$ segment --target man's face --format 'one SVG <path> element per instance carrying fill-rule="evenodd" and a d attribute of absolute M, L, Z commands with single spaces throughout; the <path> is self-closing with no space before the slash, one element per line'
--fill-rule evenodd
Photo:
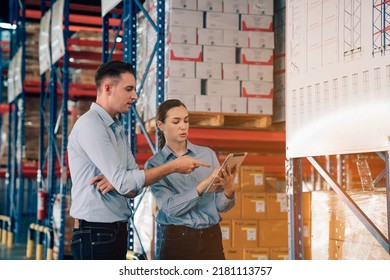
<path fill-rule="evenodd" d="M 128 113 L 132 105 L 138 98 L 136 92 L 136 84 L 134 76 L 130 73 L 122 73 L 119 80 L 116 81 L 116 83 L 112 83 L 110 94 L 110 102 L 111 106 L 110 106 L 113 110 L 115 114 L 120 113 Z"/>

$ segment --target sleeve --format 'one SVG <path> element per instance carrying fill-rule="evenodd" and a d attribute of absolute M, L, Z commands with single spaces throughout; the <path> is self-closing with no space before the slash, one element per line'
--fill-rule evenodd
<path fill-rule="evenodd" d="M 197 205 L 197 201 L 199 200 L 199 197 L 195 187 L 186 192 L 180 193 L 173 187 L 174 183 L 169 180 L 169 175 L 155 183 L 150 186 L 153 195 L 156 201 L 157 207 L 168 215 L 174 217 L 178 217 L 186 213 L 190 210 Z M 145 164 L 147 170 L 148 169 L 157 166 L 150 161 Z"/>
<path fill-rule="evenodd" d="M 139 193 L 143 186 L 145 181 L 144 171 L 140 170 L 137 168 L 131 170 L 127 170 L 127 166 L 124 166 L 117 154 L 116 148 L 112 142 L 109 134 L 106 128 L 101 123 L 95 124 L 97 123 L 91 124 L 90 122 L 85 124 L 83 128 L 79 132 L 77 136 L 77 141 L 90 160 L 95 165 L 114 187 L 118 192 L 123 195 L 129 192 L 134 192 Z"/>

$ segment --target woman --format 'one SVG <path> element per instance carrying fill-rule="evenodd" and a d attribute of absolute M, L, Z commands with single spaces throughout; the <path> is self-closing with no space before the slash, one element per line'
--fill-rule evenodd
<path fill-rule="evenodd" d="M 221 219 L 218 212 L 226 212 L 235 205 L 235 194 L 233 188 L 235 170 L 226 169 L 222 171 L 222 176 L 215 175 L 219 164 L 215 153 L 209 148 L 195 145 L 188 141 L 189 121 L 189 114 L 184 104 L 180 100 L 173 99 L 164 101 L 157 109 L 156 122 L 160 140 L 159 147 L 160 151 L 146 162 L 146 168 L 153 168 L 182 156 L 188 155 L 206 163 L 211 164 L 212 168 L 200 167 L 189 175 L 173 174 L 167 176 L 151 186 L 151 190 L 155 198 L 159 210 L 156 220 L 162 226 L 163 237 L 159 259 L 225 259 L 223 251 L 221 230 L 219 224 Z M 223 190 L 215 192 L 202 193 L 212 180 L 213 176 L 217 176 L 216 183 Z"/>

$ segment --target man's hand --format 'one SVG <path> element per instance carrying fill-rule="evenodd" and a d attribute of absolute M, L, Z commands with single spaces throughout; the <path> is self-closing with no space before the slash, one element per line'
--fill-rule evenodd
<path fill-rule="evenodd" d="M 95 176 L 90 182 L 91 185 L 95 185 L 96 187 L 103 195 L 111 191 L 116 191 L 116 190 L 106 178 L 104 175 L 97 175 L 99 176 Z"/>
<path fill-rule="evenodd" d="M 175 165 L 174 169 L 176 173 L 189 174 L 195 170 L 197 168 L 201 166 L 207 167 L 211 167 L 211 165 L 198 160 L 193 158 L 189 156 L 183 156 L 174 160 L 173 162 Z"/>

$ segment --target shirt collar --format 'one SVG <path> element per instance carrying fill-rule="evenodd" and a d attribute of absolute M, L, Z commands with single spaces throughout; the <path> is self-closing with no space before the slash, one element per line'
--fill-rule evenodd
<path fill-rule="evenodd" d="M 92 102 L 90 109 L 95 111 L 97 112 L 99 116 L 103 121 L 106 125 L 107 127 L 111 126 L 114 122 L 114 119 L 109 115 L 107 111 L 104 110 L 101 106 L 94 102 Z"/>
<path fill-rule="evenodd" d="M 163 156 L 165 161 L 172 157 L 177 157 L 170 148 L 166 145 L 165 145 L 161 151 L 161 152 Z M 196 146 L 189 141 L 187 139 L 187 152 L 183 155 L 187 155 L 194 156 L 196 153 Z"/>

